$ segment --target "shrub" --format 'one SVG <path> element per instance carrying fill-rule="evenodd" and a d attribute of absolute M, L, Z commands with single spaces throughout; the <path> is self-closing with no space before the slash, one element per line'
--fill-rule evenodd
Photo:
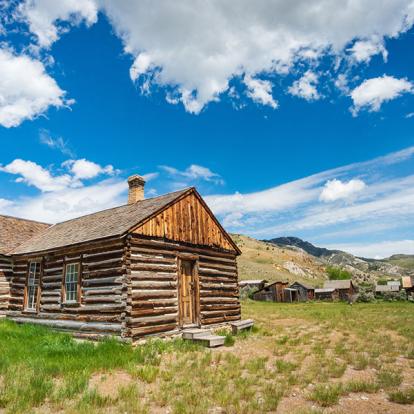
<path fill-rule="evenodd" d="M 396 403 L 403 404 L 413 404 L 414 402 L 414 387 L 407 390 L 401 391 L 401 390 L 393 392 L 389 394 L 389 400 Z"/>
<path fill-rule="evenodd" d="M 341 384 L 335 384 L 331 385 L 317 385 L 310 395 L 310 399 L 318 403 L 323 407 L 331 406 L 337 404 L 340 396 L 342 392 L 342 388 Z"/>
<path fill-rule="evenodd" d="M 359 285 L 359 292 L 357 297 L 357 301 L 366 303 L 375 301 L 375 288 L 373 284 L 365 284 L 363 285 Z"/>
<path fill-rule="evenodd" d="M 384 292 L 382 296 L 382 298 L 386 301 L 406 301 L 407 299 L 407 295 L 405 291 L 403 290 L 396 292 Z"/>
<path fill-rule="evenodd" d="M 332 266 L 328 266 L 330 267 L 327 267 L 326 271 L 330 280 L 345 280 L 350 279 L 352 278 L 352 274 L 348 271 L 337 267 Z"/>

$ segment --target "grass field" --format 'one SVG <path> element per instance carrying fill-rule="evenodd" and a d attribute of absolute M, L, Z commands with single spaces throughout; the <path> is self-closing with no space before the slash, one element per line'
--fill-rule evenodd
<path fill-rule="evenodd" d="M 325 412 L 414 413 L 414 305 L 410 303 L 386 303 L 349 305 L 340 303 L 278 304 L 248 302 L 243 304 L 243 317 L 255 318 L 257 328 L 253 332 L 234 337 L 227 335 L 226 343 L 231 346 L 210 350 L 183 342 L 179 339 L 165 341 L 153 340 L 135 348 L 112 341 L 97 344 L 75 341 L 69 336 L 29 325 L 18 326 L 8 321 L 0 320 L 0 412 L 61 412 L 186 413 L 256 413 L 269 412 L 305 414 Z"/>

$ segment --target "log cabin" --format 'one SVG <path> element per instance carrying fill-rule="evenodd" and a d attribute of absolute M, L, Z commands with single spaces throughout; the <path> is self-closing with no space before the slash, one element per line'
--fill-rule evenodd
<path fill-rule="evenodd" d="M 144 198 L 144 179 L 135 174 L 128 179 L 129 191 L 127 204 L 49 226 L 39 223 L 34 234 L 14 242 L 2 254 L 8 264 L 6 285 L 8 301 L 5 312 L 8 318 L 20 323 L 27 322 L 44 325 L 71 332 L 78 337 L 96 339 L 112 335 L 131 342 L 147 335 L 168 335 L 178 333 L 188 327 L 210 327 L 240 320 L 240 309 L 237 264 L 236 259 L 241 252 L 194 187 L 148 199 Z M 13 238 L 13 231 L 5 237 Z"/>

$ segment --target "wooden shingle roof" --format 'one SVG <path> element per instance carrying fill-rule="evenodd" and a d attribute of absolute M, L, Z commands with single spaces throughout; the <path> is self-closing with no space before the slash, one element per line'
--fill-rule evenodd
<path fill-rule="evenodd" d="M 186 193 L 194 189 L 187 189 L 152 198 L 142 200 L 133 204 L 129 204 L 101 211 L 63 222 L 53 225 L 43 231 L 25 242 L 13 250 L 12 254 L 25 254 L 45 251 L 55 249 L 61 247 L 74 245 L 80 243 L 124 235 L 133 227 L 168 205 Z"/>
<path fill-rule="evenodd" d="M 332 289 L 330 288 L 337 289 L 350 289 L 353 284 L 351 279 L 348 279 L 344 280 L 333 280 L 325 281 L 324 284 L 324 288 L 325 288 Z"/>
<path fill-rule="evenodd" d="M 47 228 L 51 226 L 49 224 L 8 216 L 0 215 L 0 254 L 7 254 L 21 244 Z"/>

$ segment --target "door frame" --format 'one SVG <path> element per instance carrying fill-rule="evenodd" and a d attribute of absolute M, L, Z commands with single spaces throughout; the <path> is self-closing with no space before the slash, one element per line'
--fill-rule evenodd
<path fill-rule="evenodd" d="M 182 261 L 193 261 L 192 283 L 193 281 L 193 293 L 192 297 L 193 301 L 193 308 L 194 321 L 190 323 L 193 326 L 201 326 L 200 309 L 200 298 L 199 275 L 199 257 L 198 255 L 183 253 L 177 253 L 177 287 L 178 309 L 178 324 L 181 329 L 186 325 L 183 322 L 183 315 L 181 297 L 181 285 L 182 281 L 181 276 L 181 265 Z"/>

